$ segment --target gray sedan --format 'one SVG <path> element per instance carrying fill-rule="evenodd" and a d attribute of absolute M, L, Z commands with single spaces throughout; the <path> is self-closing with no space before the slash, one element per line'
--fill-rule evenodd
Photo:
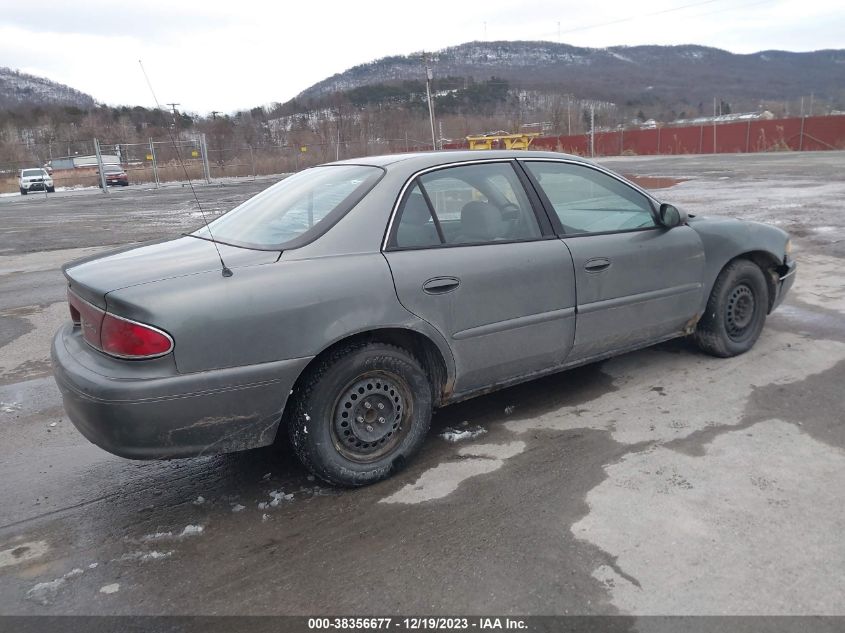
<path fill-rule="evenodd" d="M 686 335 L 706 353 L 726 358 L 749 350 L 795 278 L 788 234 L 775 227 L 732 219 L 692 217 L 611 172 L 581 158 L 555 153 L 489 151 L 428 153 L 361 158 L 307 169 L 278 183 L 193 234 L 66 265 L 71 320 L 55 336 L 52 351 L 56 377 L 70 419 L 86 437 L 109 452 L 132 458 L 170 458 L 250 449 L 288 437 L 301 460 L 315 475 L 333 484 L 355 486 L 383 479 L 402 466 L 421 447 L 434 409 L 490 391 Z"/>

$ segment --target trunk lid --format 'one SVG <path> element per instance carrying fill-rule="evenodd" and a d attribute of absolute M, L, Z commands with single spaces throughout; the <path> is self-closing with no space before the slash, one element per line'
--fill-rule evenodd
<path fill-rule="evenodd" d="M 63 272 L 72 290 L 83 299 L 105 310 L 105 295 L 110 292 L 131 286 L 150 283 L 166 279 L 217 270 L 222 269 L 214 244 L 209 241 L 190 237 L 181 238 L 139 246 L 133 246 L 71 262 L 63 266 Z M 267 264 L 277 261 L 280 255 L 279 251 L 266 251 L 246 249 L 219 244 L 220 253 L 229 268 L 235 271 L 242 267 Z"/>

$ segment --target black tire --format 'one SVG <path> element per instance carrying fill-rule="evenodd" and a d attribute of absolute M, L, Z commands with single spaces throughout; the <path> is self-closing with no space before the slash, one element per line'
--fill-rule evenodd
<path fill-rule="evenodd" d="M 289 436 L 294 450 L 301 461 L 314 475 L 331 484 L 350 487 L 366 485 L 384 479 L 403 467 L 407 460 L 419 450 L 429 429 L 432 410 L 432 389 L 426 373 L 416 358 L 404 349 L 383 343 L 360 343 L 339 349 L 318 363 L 303 379 L 296 389 L 286 417 Z"/>
<path fill-rule="evenodd" d="M 751 349 L 757 340 L 764 326 L 768 309 L 768 288 L 763 271 L 753 262 L 743 259 L 737 259 L 726 266 L 718 276 L 708 301 L 705 312 L 698 324 L 693 338 L 701 350 L 714 356 L 726 358 L 741 354 Z"/>
<path fill-rule="evenodd" d="M 22 188 L 20 188 L 20 194 L 23 196 L 28 194 L 28 192 L 26 189 Z"/>
<path fill-rule="evenodd" d="M 50 193 L 54 193 L 55 191 L 55 187 L 47 187 L 47 192 Z"/>

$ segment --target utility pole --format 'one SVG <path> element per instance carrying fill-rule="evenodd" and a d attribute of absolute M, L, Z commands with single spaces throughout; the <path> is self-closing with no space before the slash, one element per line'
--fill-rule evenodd
<path fill-rule="evenodd" d="M 215 120 L 217 119 L 217 115 L 221 113 L 220 111 L 212 111 L 211 114 L 213 118 L 213 120 Z"/>
<path fill-rule="evenodd" d="M 559 21 L 557 21 L 557 36 L 558 34 L 557 40 L 559 44 L 561 41 L 561 22 Z"/>
<path fill-rule="evenodd" d="M 437 145 L 435 133 L 434 114 L 431 93 L 431 82 L 433 78 L 433 73 L 431 67 L 426 66 L 426 90 L 428 106 L 430 118 L 430 127 L 433 150 L 437 150 Z"/>
<path fill-rule="evenodd" d="M 153 175 L 155 183 L 156 189 L 160 188 L 160 183 L 157 168 L 157 163 L 154 145 L 153 139 L 149 138 L 150 155 L 152 164 Z"/>
<path fill-rule="evenodd" d="M 170 106 L 172 110 L 173 122 L 174 129 L 177 129 L 177 113 L 176 106 L 180 105 L 180 103 L 166 103 L 168 104 L 165 104 Z"/>
<path fill-rule="evenodd" d="M 199 135 L 199 142 L 202 164 L 205 180 L 209 185 L 211 182 L 211 178 L 206 137 L 205 132 Z"/>
<path fill-rule="evenodd" d="M 94 140 L 94 145 L 98 168 L 98 173 L 101 187 L 104 193 L 109 194 L 108 190 L 104 170 L 104 166 L 101 153 L 99 141 L 96 137 Z"/>

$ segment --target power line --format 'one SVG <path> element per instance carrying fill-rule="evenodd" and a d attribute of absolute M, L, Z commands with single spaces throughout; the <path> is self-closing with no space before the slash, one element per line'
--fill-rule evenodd
<path fill-rule="evenodd" d="M 702 0 L 704 1 L 684 5 L 651 13 L 643 13 L 636 15 L 607 22 L 594 24 L 561 31 L 559 31 L 559 36 L 562 35 L 622 23 L 637 20 L 642 18 L 655 16 L 703 5 L 710 4 L 721 0 Z"/>
<path fill-rule="evenodd" d="M 706 12 L 694 15 L 690 17 L 701 17 L 721 13 L 728 11 L 738 10 L 762 4 L 768 3 L 772 0 L 757 0 L 757 1 L 737 6 L 733 6 L 729 7 Z"/>

